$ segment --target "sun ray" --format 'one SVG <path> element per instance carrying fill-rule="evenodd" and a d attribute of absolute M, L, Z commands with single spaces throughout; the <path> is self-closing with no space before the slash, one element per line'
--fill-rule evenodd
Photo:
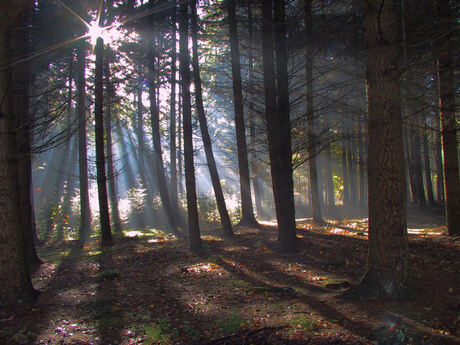
<path fill-rule="evenodd" d="M 0 71 L 17 65 L 28 61 L 40 56 L 58 49 L 81 39 L 85 39 L 91 36 L 87 33 L 87 34 L 79 36 L 63 42 L 55 44 L 47 48 L 42 49 L 35 52 L 28 56 L 8 64 L 0 66 Z M 104 30 L 108 30 L 112 28 L 117 28 L 125 24 L 142 18 L 152 14 L 157 13 L 171 8 L 175 5 L 164 5 L 129 17 L 115 25 L 110 25 L 104 28 Z M 56 0 L 68 10 L 89 29 L 92 26 L 86 22 L 81 16 L 65 4 L 60 0 Z M 186 2 L 189 0 L 177 1 L 178 5 L 184 2 Z"/>
<path fill-rule="evenodd" d="M 88 28 L 90 28 L 90 24 L 83 19 L 80 15 L 71 8 L 64 3 L 60 0 L 57 0 L 58 2 L 70 12 L 78 19 Z"/>

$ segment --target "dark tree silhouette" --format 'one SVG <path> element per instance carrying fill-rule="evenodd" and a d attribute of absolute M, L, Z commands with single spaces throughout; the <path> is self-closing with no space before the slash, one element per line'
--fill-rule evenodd
<path fill-rule="evenodd" d="M 243 226 L 255 227 L 259 226 L 254 214 L 252 203 L 250 183 L 248 156 L 245 129 L 242 86 L 239 41 L 238 37 L 235 4 L 235 0 L 228 0 L 227 3 L 229 28 L 230 34 L 231 57 L 232 71 L 232 78 L 235 114 L 235 122 L 236 140 L 238 155 L 238 162 L 240 182 L 241 204 L 241 208 L 242 216 L 239 224 Z"/>
<path fill-rule="evenodd" d="M 190 2 L 191 12 L 191 33 L 193 45 L 192 49 L 193 53 L 192 63 L 193 67 L 193 74 L 195 89 L 196 106 L 205 153 L 211 179 L 216 200 L 218 210 L 220 217 L 223 233 L 226 236 L 234 236 L 230 219 L 228 213 L 216 164 L 212 148 L 212 144 L 208 129 L 206 117 L 203 104 L 202 89 L 198 56 L 198 39 L 197 35 L 198 27 L 198 18 L 195 1 Z"/>
<path fill-rule="evenodd" d="M 104 141 L 103 91 L 103 70 L 104 48 L 104 43 L 102 38 L 98 36 L 95 48 L 96 63 L 95 72 L 95 124 L 96 162 L 97 182 L 100 220 L 101 232 L 101 246 L 108 246 L 112 245 L 112 239 L 110 219 L 107 192 L 107 181 L 105 164 Z"/>
<path fill-rule="evenodd" d="M 194 166 L 192 129 L 192 124 L 190 90 L 191 77 L 190 68 L 190 60 L 188 48 L 188 42 L 189 36 L 188 32 L 189 16 L 188 12 L 189 6 L 184 2 L 180 4 L 179 20 L 180 40 L 180 50 L 179 57 L 181 78 L 182 94 L 183 119 L 184 153 L 185 175 L 187 200 L 188 220 L 190 248 L 193 252 L 201 250 L 202 245 L 198 217 L 196 186 Z"/>

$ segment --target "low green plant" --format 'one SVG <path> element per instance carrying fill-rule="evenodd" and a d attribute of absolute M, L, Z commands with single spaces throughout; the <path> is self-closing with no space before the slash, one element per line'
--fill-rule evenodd
<path fill-rule="evenodd" d="M 173 340 L 179 337 L 180 333 L 171 323 L 169 319 L 165 318 L 158 318 L 155 323 L 151 325 L 147 325 L 144 327 L 145 339 L 145 344 L 156 344 L 169 345 L 174 343 Z"/>
<path fill-rule="evenodd" d="M 301 314 L 290 320 L 289 323 L 292 327 L 299 328 L 303 330 L 303 331 L 312 332 L 318 330 L 318 323 L 314 320 L 310 318 L 306 315 L 305 314 Z"/>
<path fill-rule="evenodd" d="M 225 333 L 234 333 L 239 329 L 244 326 L 245 323 L 238 311 L 234 308 L 231 314 L 231 315 L 223 319 L 219 319 L 216 321 L 216 325 L 222 329 Z"/>
<path fill-rule="evenodd" d="M 183 330 L 187 335 L 187 336 L 193 340 L 196 340 L 200 338 L 200 331 L 195 328 L 188 323 L 189 322 L 184 322 L 183 329 Z"/>

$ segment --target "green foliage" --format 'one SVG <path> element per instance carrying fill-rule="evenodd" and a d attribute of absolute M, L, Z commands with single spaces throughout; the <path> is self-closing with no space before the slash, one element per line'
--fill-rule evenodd
<path fill-rule="evenodd" d="M 87 303 L 87 307 L 90 311 L 88 316 L 92 319 L 108 319 L 112 317 L 116 317 L 116 314 L 118 314 L 118 310 L 114 306 L 114 302 L 113 298 L 107 297 L 103 297 Z"/>
<path fill-rule="evenodd" d="M 126 193 L 128 199 L 130 203 L 131 209 L 131 213 L 136 214 L 141 214 L 144 206 L 144 200 L 146 195 L 146 191 L 145 189 L 140 187 L 136 188 L 137 187 L 131 187 Z"/>
<path fill-rule="evenodd" d="M 170 323 L 169 319 L 165 318 L 158 318 L 154 324 L 145 326 L 144 328 L 145 338 L 145 344 L 162 344 L 166 345 L 173 344 L 173 339 L 177 338 L 180 334 L 178 330 Z"/>
<path fill-rule="evenodd" d="M 339 194 L 334 196 L 336 197 L 335 198 L 339 197 L 342 201 L 343 199 L 344 185 L 343 178 L 340 176 L 334 174 L 333 177 L 333 181 L 334 191 Z"/>
<path fill-rule="evenodd" d="M 223 319 L 219 319 L 216 321 L 216 325 L 222 329 L 225 333 L 235 333 L 239 328 L 244 327 L 245 323 L 238 311 L 235 309 L 233 309 L 232 314 L 229 316 Z"/>
<path fill-rule="evenodd" d="M 306 315 L 305 314 L 301 314 L 289 321 L 289 324 L 293 327 L 297 328 L 301 328 L 303 331 L 312 332 L 317 331 L 319 327 L 318 323 L 314 320 L 310 318 Z"/>
<path fill-rule="evenodd" d="M 124 314 L 124 318 L 132 323 L 140 323 L 144 324 L 149 322 L 152 320 L 152 316 L 150 311 L 146 309 L 141 309 L 141 310 L 134 312 L 128 312 Z"/>
<path fill-rule="evenodd" d="M 183 330 L 187 335 L 187 336 L 193 340 L 198 340 L 200 337 L 200 331 L 195 328 L 188 323 L 189 322 L 184 322 L 183 329 Z"/>
<path fill-rule="evenodd" d="M 197 200 L 201 218 L 205 221 L 209 223 L 216 223 L 220 221 L 220 219 L 215 198 L 208 196 L 199 196 Z"/>

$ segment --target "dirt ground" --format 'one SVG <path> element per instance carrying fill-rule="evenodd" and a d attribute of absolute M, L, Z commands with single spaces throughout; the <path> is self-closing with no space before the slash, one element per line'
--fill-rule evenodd
<path fill-rule="evenodd" d="M 358 281 L 365 267 L 367 250 L 366 219 L 331 221 L 323 228 L 314 227 L 306 220 L 299 222 L 299 236 L 302 250 L 297 254 L 278 253 L 275 228 L 266 223 L 261 229 L 236 228 L 237 237 L 233 240 L 223 239 L 210 230 L 204 231 L 204 250 L 200 255 L 187 251 L 187 243 L 156 231 L 130 231 L 125 234 L 132 237 L 118 238 L 112 248 L 100 250 L 97 241 L 82 247 L 72 240 L 40 249 L 44 262 L 33 275 L 34 286 L 42 292 L 37 304 L 31 307 L 21 306 L 13 314 L 0 310 L 0 344 L 202 344 L 206 345 L 247 344 L 460 344 L 459 238 L 449 238 L 441 234 L 446 230 L 421 215 L 409 220 L 410 242 L 410 291 L 407 299 L 402 301 L 343 300 L 340 295 L 349 285 Z"/>

